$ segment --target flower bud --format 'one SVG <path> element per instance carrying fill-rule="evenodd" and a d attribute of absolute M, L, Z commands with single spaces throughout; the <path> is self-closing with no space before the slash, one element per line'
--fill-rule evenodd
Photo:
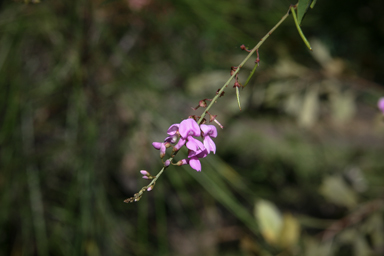
<path fill-rule="evenodd" d="M 165 155 L 166 151 L 166 148 L 165 143 L 161 143 L 160 152 L 160 156 L 161 160 Z"/>
<path fill-rule="evenodd" d="M 153 184 L 147 188 L 147 191 L 150 191 L 154 188 L 155 184 L 156 183 Z"/>
<path fill-rule="evenodd" d="M 175 164 L 178 166 L 181 166 L 187 164 L 188 163 L 187 159 L 183 159 L 179 161 Z"/>

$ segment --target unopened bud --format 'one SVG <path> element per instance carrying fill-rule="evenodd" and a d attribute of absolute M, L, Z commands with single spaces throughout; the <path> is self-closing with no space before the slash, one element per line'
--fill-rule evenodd
<path fill-rule="evenodd" d="M 165 155 L 166 151 L 166 148 L 165 143 L 162 143 L 160 149 L 160 156 L 161 160 Z"/>
<path fill-rule="evenodd" d="M 183 159 L 179 161 L 175 164 L 178 166 L 181 166 L 187 164 L 188 163 L 187 159 Z"/>
<path fill-rule="evenodd" d="M 147 187 L 147 191 L 150 191 L 154 188 L 155 184 L 154 182 L 151 186 Z"/>

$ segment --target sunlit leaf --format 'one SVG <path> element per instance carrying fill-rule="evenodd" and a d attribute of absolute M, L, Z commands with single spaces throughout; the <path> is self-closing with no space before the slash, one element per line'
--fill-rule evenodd
<path fill-rule="evenodd" d="M 279 245 L 282 247 L 286 248 L 290 248 L 295 245 L 298 241 L 300 237 L 300 225 L 296 218 L 291 215 L 293 214 L 284 214 L 283 219 L 283 226 L 281 230 L 280 237 Z"/>
<path fill-rule="evenodd" d="M 279 211 L 276 206 L 272 203 L 268 201 L 264 200 L 259 200 L 255 205 L 255 209 L 254 213 L 260 227 L 261 232 L 266 241 L 272 244 L 277 244 L 281 231 L 283 227 L 283 220 L 281 215 Z"/>

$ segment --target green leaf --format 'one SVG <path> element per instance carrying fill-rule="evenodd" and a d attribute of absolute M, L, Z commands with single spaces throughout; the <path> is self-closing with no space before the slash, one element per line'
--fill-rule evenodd
<path fill-rule="evenodd" d="M 310 50 L 312 51 L 312 49 L 309 42 L 308 41 L 302 31 L 300 25 L 300 23 L 297 17 L 296 18 L 296 14 L 293 6 L 290 7 L 293 18 L 295 22 L 296 27 L 301 37 L 306 45 L 309 49 Z"/>
<path fill-rule="evenodd" d="M 297 11 L 298 13 L 298 22 L 300 26 L 301 24 L 301 23 L 310 6 L 312 6 L 311 3 L 312 5 L 313 0 L 299 0 L 298 5 Z M 314 6 L 314 2 L 313 5 Z"/>

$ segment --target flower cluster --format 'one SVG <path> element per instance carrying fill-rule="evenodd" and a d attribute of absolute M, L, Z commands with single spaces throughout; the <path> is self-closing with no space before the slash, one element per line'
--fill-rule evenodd
<path fill-rule="evenodd" d="M 173 147 L 173 152 L 179 151 L 184 145 L 188 148 L 188 158 L 179 161 L 175 164 L 179 166 L 186 164 L 188 164 L 197 171 L 201 171 L 201 167 L 200 158 L 205 158 L 212 151 L 215 155 L 216 150 L 216 146 L 212 139 L 213 138 L 217 137 L 217 130 L 215 126 L 202 124 L 199 126 L 197 122 L 193 118 L 183 120 L 180 124 L 174 124 L 170 126 L 167 132 L 169 136 L 165 138 L 164 142 L 153 142 L 152 144 L 154 148 L 160 150 L 160 156 L 162 159 L 165 155 L 167 147 L 168 148 L 175 144 Z M 201 135 L 203 139 L 203 143 L 194 137 L 200 137 Z M 167 160 L 169 166 L 169 161 Z"/>

